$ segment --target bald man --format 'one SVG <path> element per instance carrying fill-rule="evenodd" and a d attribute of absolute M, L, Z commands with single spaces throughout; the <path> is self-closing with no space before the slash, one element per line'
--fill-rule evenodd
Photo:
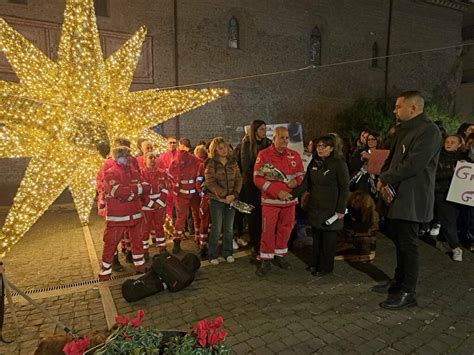
<path fill-rule="evenodd" d="M 274 129 L 273 144 L 259 152 L 254 167 L 254 185 L 261 190 L 262 217 L 262 232 L 260 246 L 260 263 L 256 275 L 262 277 L 266 276 L 271 268 L 271 263 L 283 269 L 287 269 L 291 266 L 286 259 L 288 249 L 287 245 L 295 220 L 295 207 L 299 201 L 291 194 L 291 190 L 302 183 L 304 176 L 304 169 L 301 157 L 298 152 L 288 148 L 289 136 L 287 128 L 281 126 Z M 274 180 L 264 175 L 259 169 L 266 164 L 270 164 L 286 175 L 286 181 Z"/>
<path fill-rule="evenodd" d="M 396 192 L 394 199 L 389 205 L 387 216 L 389 227 L 389 231 L 396 247 L 397 265 L 394 278 L 389 284 L 374 287 L 373 290 L 377 292 L 383 291 L 389 294 L 386 301 L 382 302 L 380 306 L 387 309 L 397 310 L 417 305 L 416 290 L 419 266 L 418 243 L 418 232 L 421 224 L 430 222 L 433 218 L 435 177 L 441 146 L 441 133 L 437 126 L 424 115 L 424 97 L 417 91 L 409 91 L 401 94 L 397 97 L 394 112 L 396 118 L 400 123 L 396 131 L 390 154 L 378 181 L 377 189 L 384 195 L 389 187 Z"/>

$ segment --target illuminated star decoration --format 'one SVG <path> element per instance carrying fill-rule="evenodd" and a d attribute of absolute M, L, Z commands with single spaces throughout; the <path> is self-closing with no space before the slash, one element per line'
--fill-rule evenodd
<path fill-rule="evenodd" d="M 87 224 L 95 193 L 94 177 L 103 162 L 97 148 L 108 144 L 118 137 L 125 137 L 134 140 L 143 135 L 163 144 L 164 139 L 148 129 L 185 112 L 206 104 L 228 93 L 226 89 L 129 91 L 146 32 L 145 28 L 141 28 L 118 50 L 105 61 L 101 50 L 93 5 L 93 0 L 66 0 L 66 5 L 57 62 L 51 60 L 36 47 L 8 25 L 4 20 L 0 18 L 0 44 L 20 83 L 0 82 L 0 157 L 31 157 L 30 161 L 0 235 L 0 258 L 4 255 L 29 229 L 65 189 L 69 187 L 82 224 Z"/>

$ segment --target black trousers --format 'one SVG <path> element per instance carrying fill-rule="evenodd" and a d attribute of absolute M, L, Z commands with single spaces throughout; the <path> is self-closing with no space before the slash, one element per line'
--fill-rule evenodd
<path fill-rule="evenodd" d="M 459 213 L 458 207 L 453 203 L 445 200 L 445 194 L 435 194 L 435 220 L 441 224 L 440 233 L 438 238 L 440 241 L 444 241 L 448 242 L 449 246 L 453 249 L 461 246 L 458 236 L 457 220 Z"/>
<path fill-rule="evenodd" d="M 260 248 L 260 244 L 262 227 L 262 218 L 261 195 L 260 190 L 252 183 L 250 182 L 244 185 L 246 194 L 246 198 L 247 202 L 255 207 L 251 214 L 248 215 L 248 229 L 250 240 L 250 244 L 258 254 Z"/>
<path fill-rule="evenodd" d="M 314 267 L 316 272 L 332 272 L 334 268 L 334 260 L 336 252 L 337 232 L 313 228 L 312 229 L 313 242 L 312 253 L 312 267 Z"/>
<path fill-rule="evenodd" d="M 403 220 L 393 219 L 390 222 L 390 233 L 396 248 L 397 266 L 395 270 L 394 280 L 401 285 L 401 289 L 406 292 L 415 292 L 418 278 L 419 268 L 418 235 L 420 224 L 416 222 L 407 221 Z"/>

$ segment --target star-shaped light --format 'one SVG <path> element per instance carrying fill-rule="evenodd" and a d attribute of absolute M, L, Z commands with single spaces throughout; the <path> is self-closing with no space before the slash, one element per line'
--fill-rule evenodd
<path fill-rule="evenodd" d="M 143 27 L 105 61 L 101 49 L 92 0 L 66 0 L 66 5 L 57 62 L 51 60 L 36 47 L 8 25 L 4 20 L 0 18 L 0 45 L 19 79 L 19 83 L 0 82 L 0 157 L 27 157 L 31 158 L 0 235 L 0 257 L 4 255 L 29 229 L 48 208 L 67 186 L 71 191 L 81 222 L 87 224 L 95 193 L 94 178 L 103 161 L 97 149 L 119 137 L 126 137 L 133 141 L 144 135 L 164 148 L 164 139 L 149 128 L 214 100 L 229 93 L 224 89 L 182 90 L 153 90 L 130 92 L 129 90 L 147 30 Z"/>

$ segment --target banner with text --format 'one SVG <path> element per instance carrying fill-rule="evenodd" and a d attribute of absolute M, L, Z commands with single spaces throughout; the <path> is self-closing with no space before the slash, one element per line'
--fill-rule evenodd
<path fill-rule="evenodd" d="M 466 162 L 458 162 L 456 166 L 455 170 L 447 197 L 448 202 L 449 201 L 474 207 L 474 164 Z"/>

